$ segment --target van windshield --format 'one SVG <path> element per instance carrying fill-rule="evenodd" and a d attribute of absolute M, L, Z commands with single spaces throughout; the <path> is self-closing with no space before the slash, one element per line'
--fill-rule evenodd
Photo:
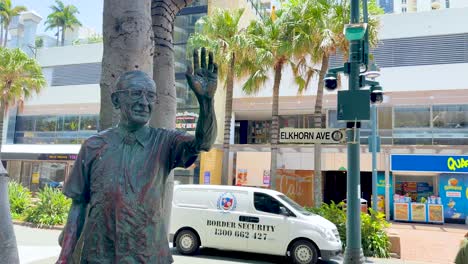
<path fill-rule="evenodd" d="M 304 215 L 312 215 L 314 214 L 306 210 L 301 206 L 294 201 L 288 197 L 284 195 L 278 195 L 278 199 L 279 198 L 286 203 L 292 207 L 297 211 Z"/>

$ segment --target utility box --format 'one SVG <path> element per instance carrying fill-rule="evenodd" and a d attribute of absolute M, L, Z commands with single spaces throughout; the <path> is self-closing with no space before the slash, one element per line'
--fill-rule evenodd
<path fill-rule="evenodd" d="M 370 120 L 370 90 L 366 89 L 367 90 L 356 90 L 338 91 L 337 119 L 337 120 L 348 121 L 350 122 L 355 121 Z"/>

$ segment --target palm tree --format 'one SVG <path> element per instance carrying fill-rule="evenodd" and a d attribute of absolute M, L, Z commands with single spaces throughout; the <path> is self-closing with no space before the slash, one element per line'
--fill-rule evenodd
<path fill-rule="evenodd" d="M 3 131 L 3 120 L 9 106 L 17 103 L 21 106 L 24 99 L 28 98 L 34 93 L 38 93 L 46 84 L 41 68 L 34 59 L 29 58 L 25 53 L 18 49 L 14 49 L 0 48 L 0 131 Z M 9 208 L 9 202 L 7 190 L 8 175 L 0 160 L 0 216 L 5 216 L 5 219 L 0 219 L 1 224 L 0 227 L 0 259 L 6 263 L 19 263 L 16 241 L 13 229 Z M 2 140 L 2 133 L 0 133 L 0 149 Z"/>
<path fill-rule="evenodd" d="M 157 93 L 159 100 L 155 103 L 154 112 L 159 114 L 154 114 L 150 121 L 150 126 L 162 128 L 175 128 L 176 111 L 177 107 L 175 81 L 174 58 L 174 51 L 173 38 L 174 24 L 177 14 L 183 8 L 191 4 L 193 0 L 151 0 L 151 11 L 154 39 L 153 74 L 153 78 L 158 86 Z M 174 180 L 174 174 L 171 172 L 166 181 L 166 187 L 163 200 L 163 212 L 167 229 L 169 228 Z"/>
<path fill-rule="evenodd" d="M 100 84 L 101 90 L 101 101 L 99 129 L 101 131 L 116 125 L 119 119 L 119 112 L 112 106 L 111 97 L 115 83 L 121 74 L 127 71 L 138 69 L 152 76 L 153 50 L 151 19 L 151 0 L 130 1 L 126 0 L 104 0 L 103 19 L 103 48 L 102 71 Z M 122 21 L 129 21 L 126 26 L 122 26 Z"/>
<path fill-rule="evenodd" d="M 225 83 L 226 91 L 224 126 L 223 156 L 222 171 L 222 184 L 225 185 L 229 184 L 229 160 L 230 138 L 234 82 L 235 72 L 240 70 L 238 61 L 243 60 L 248 42 L 245 35 L 245 30 L 240 28 L 239 23 L 245 9 L 231 10 L 216 9 L 210 16 L 203 17 L 196 23 L 201 27 L 201 31 L 196 33 L 188 39 L 189 47 L 199 48 L 200 47 L 207 47 L 214 52 L 219 69 L 218 73 L 221 81 Z"/>
<path fill-rule="evenodd" d="M 291 0 L 288 5 L 291 23 L 296 23 L 296 40 L 303 49 L 298 65 L 304 67 L 308 63 L 314 64 L 320 67 L 313 72 L 318 72 L 318 79 L 317 92 L 314 113 L 314 127 L 319 128 L 324 126 L 322 117 L 324 78 L 329 66 L 329 58 L 339 50 L 343 55 L 343 59 L 347 59 L 349 52 L 349 43 L 345 38 L 343 31 L 344 25 L 349 23 L 350 19 L 350 0 Z M 314 197 L 315 205 L 320 206 L 322 202 L 321 161 L 321 148 L 320 144 L 315 144 L 315 158 Z M 383 10 L 378 7 L 375 0 L 369 1 L 369 34 L 370 46 L 375 46 L 377 43 L 377 37 L 379 22 L 376 15 L 383 14 Z M 310 79 L 305 80 L 298 77 L 300 87 L 306 89 Z M 305 60 L 305 56 L 309 57 L 310 61 Z"/>
<path fill-rule="evenodd" d="M 12 4 L 11 0 L 1 0 L 0 9 L 0 16 L 2 20 L 2 30 L 3 32 L 3 28 L 5 32 L 3 38 L 3 47 L 6 47 L 8 38 L 9 28 L 11 21 L 13 17 L 17 16 L 22 12 L 26 11 L 28 9 L 24 6 L 12 6 Z"/>
<path fill-rule="evenodd" d="M 66 5 L 60 0 L 55 0 L 56 5 L 50 6 L 52 13 L 48 15 L 47 19 L 45 23 L 47 25 L 46 30 L 52 29 L 53 28 L 57 28 L 57 34 L 56 32 L 57 40 L 57 45 L 58 47 L 59 33 L 61 29 L 61 45 L 64 46 L 65 42 L 65 33 L 67 29 L 72 29 L 76 26 L 82 26 L 81 22 L 77 19 L 76 15 L 79 14 L 79 10 L 73 5 Z"/>
<path fill-rule="evenodd" d="M 243 61 L 241 67 L 242 70 L 241 75 L 245 74 L 249 76 L 242 88 L 246 94 L 256 94 L 262 86 L 268 79 L 270 68 L 274 71 L 273 95 L 272 112 L 271 135 L 271 188 L 276 189 L 276 174 L 277 164 L 279 125 L 279 90 L 284 67 L 291 62 L 291 58 L 296 52 L 296 47 L 294 43 L 292 24 L 287 24 L 285 18 L 288 16 L 283 16 L 281 12 L 270 17 L 265 17 L 258 21 L 253 21 L 247 29 L 247 33 L 253 44 L 254 51 L 256 55 L 252 59 Z"/>
<path fill-rule="evenodd" d="M 57 31 L 55 35 L 56 39 L 56 46 L 59 46 L 60 40 L 60 33 L 61 23 L 59 19 L 56 15 L 56 13 L 52 13 L 48 15 L 47 19 L 44 24 L 46 25 L 45 31 L 46 30 L 56 29 Z"/>

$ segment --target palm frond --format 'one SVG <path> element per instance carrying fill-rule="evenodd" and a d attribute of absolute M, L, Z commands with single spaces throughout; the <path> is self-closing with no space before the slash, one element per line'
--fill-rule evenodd
<path fill-rule="evenodd" d="M 245 94 L 250 95 L 257 95 L 261 88 L 268 79 L 268 72 L 265 72 L 264 69 L 260 69 L 253 73 L 252 73 L 242 87 L 242 90 Z"/>
<path fill-rule="evenodd" d="M 40 92 L 41 89 L 46 86 L 46 82 L 39 64 L 34 59 L 30 58 L 23 52 L 19 49 L 14 49 L 0 48 L 0 101 L 4 103 L 4 106 L 13 105 L 19 101 L 26 99 L 36 93 Z"/>

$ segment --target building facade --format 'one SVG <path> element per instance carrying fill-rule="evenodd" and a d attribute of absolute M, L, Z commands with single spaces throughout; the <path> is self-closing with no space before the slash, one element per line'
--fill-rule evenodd
<path fill-rule="evenodd" d="M 447 169 L 443 171 L 443 175 L 426 170 L 412 171 L 392 171 L 391 155 L 406 154 L 435 156 L 440 155 L 468 157 L 468 82 L 463 76 L 468 70 L 468 27 L 462 22 L 468 15 L 468 8 L 454 9 L 407 14 L 386 14 L 381 17 L 380 43 L 372 52 L 376 62 L 381 68 L 381 76 L 378 80 L 383 87 L 385 94 L 384 102 L 378 106 L 379 132 L 382 146 L 378 158 L 379 184 L 385 197 L 389 215 L 393 215 L 393 195 L 410 193 L 401 186 L 420 183 L 431 188 L 431 192 L 423 194 L 442 197 L 453 194 L 440 187 L 445 181 Z M 245 182 L 243 156 L 270 152 L 271 105 L 272 81 L 268 81 L 257 97 L 248 97 L 242 94 L 239 82 L 235 92 L 234 109 L 235 122 L 234 143 L 231 148 L 238 156 L 233 160 L 234 172 L 233 177 Z M 279 188 L 283 192 L 309 205 L 313 203 L 311 191 L 314 176 L 314 145 L 280 145 L 277 168 Z M 303 96 L 298 96 L 291 70 L 285 69 L 280 89 L 280 127 L 312 128 L 316 82 Z M 322 178 L 325 202 L 339 202 L 346 198 L 346 170 L 347 166 L 346 145 L 322 145 Z M 371 155 L 368 150 L 368 137 L 371 131 L 369 122 L 363 122 L 361 132 L 361 195 L 366 201 L 371 201 Z M 336 93 L 325 93 L 323 102 L 327 128 L 344 128 L 345 124 L 337 120 L 336 107 Z M 463 172 L 458 176 L 452 171 L 462 190 L 455 195 L 465 203 L 468 198 Z M 343 58 L 337 55 L 331 58 L 330 67 L 342 66 Z M 260 173 L 248 173 L 255 185 L 265 177 Z M 455 214 L 461 219 L 467 212 L 468 208 L 462 207 L 464 214 Z M 419 201 L 421 197 L 416 195 L 412 201 Z M 450 209 L 450 198 L 444 208 Z M 348 89 L 345 80 L 342 89 Z M 263 167 L 269 167 L 268 161 Z"/>
<path fill-rule="evenodd" d="M 42 48 L 34 48 L 37 24 L 43 19 L 33 12 L 27 12 L 16 18 L 15 23 L 12 23 L 11 38 L 8 45 L 12 48 L 19 47 L 38 60 L 48 85 L 40 94 L 26 101 L 23 109 L 11 108 L 4 125 L 4 141 L 2 147 L 2 159 L 6 161 L 10 176 L 34 190 L 51 182 L 62 182 L 72 168 L 81 144 L 85 139 L 97 132 L 99 125 L 100 82 L 103 47 L 101 43 L 79 45 L 77 41 L 69 40 L 64 47 L 54 47 L 47 44 Z M 189 36 L 195 29 L 195 22 L 208 13 L 208 0 L 195 0 L 192 5 L 181 10 L 176 19 L 174 28 L 175 58 L 178 116 L 178 128 L 193 132 L 197 120 L 198 106 L 195 99 L 185 83 L 186 43 Z M 183 182 L 193 182 L 194 169 L 176 172 L 176 180 Z"/>
<path fill-rule="evenodd" d="M 464 0 L 380 0 L 381 5 L 384 9 L 387 14 L 387 10 L 390 10 L 391 5 L 393 13 L 406 13 L 421 12 L 432 11 L 451 8 L 463 8 L 468 7 L 468 2 Z M 389 2 L 392 1 L 392 3 Z"/>

